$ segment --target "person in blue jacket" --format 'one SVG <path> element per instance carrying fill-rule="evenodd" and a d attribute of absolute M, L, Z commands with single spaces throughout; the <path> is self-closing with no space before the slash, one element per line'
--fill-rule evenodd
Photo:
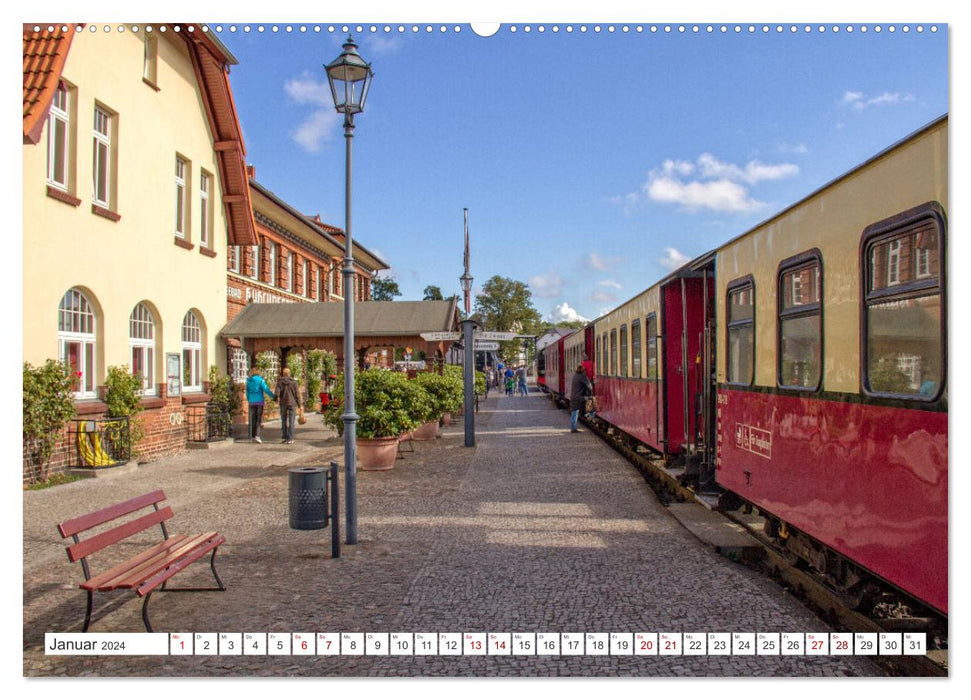
<path fill-rule="evenodd" d="M 246 389 L 247 401 L 249 405 L 249 436 L 255 443 L 262 443 L 261 434 L 264 405 L 264 394 L 275 400 L 276 396 L 272 392 L 262 376 L 258 367 L 253 367 L 250 376 L 247 380 Z"/>

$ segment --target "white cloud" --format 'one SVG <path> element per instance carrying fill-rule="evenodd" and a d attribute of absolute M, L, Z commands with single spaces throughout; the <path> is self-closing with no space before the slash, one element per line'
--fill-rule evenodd
<path fill-rule="evenodd" d="M 737 183 L 726 180 L 703 182 L 696 181 L 685 183 L 673 178 L 659 177 L 654 178 L 645 185 L 645 191 L 650 199 L 662 203 L 680 204 L 691 210 L 705 208 L 721 211 L 752 211 L 764 205 L 748 196 L 748 190 Z"/>
<path fill-rule="evenodd" d="M 809 150 L 805 143 L 796 144 L 780 143 L 777 147 L 778 152 L 785 154 L 795 154 L 800 155 L 808 153 Z"/>
<path fill-rule="evenodd" d="M 618 301 L 618 297 L 612 293 L 599 290 L 594 290 L 591 294 L 589 298 L 593 301 L 604 303 L 614 302 Z"/>
<path fill-rule="evenodd" d="M 690 258 L 673 247 L 667 247 L 663 249 L 665 256 L 657 261 L 664 267 L 670 270 L 675 270 L 691 260 Z"/>
<path fill-rule="evenodd" d="M 552 323 L 579 321 L 585 321 L 589 320 L 582 316 L 567 303 L 563 302 L 555 306 L 553 310 L 547 315 L 547 320 Z"/>
<path fill-rule="evenodd" d="M 529 278 L 529 283 L 532 293 L 540 298 L 555 298 L 562 295 L 562 279 L 555 273 L 550 273 L 543 275 L 537 275 Z"/>
<path fill-rule="evenodd" d="M 322 109 L 314 112 L 309 116 L 292 132 L 291 137 L 305 150 L 312 153 L 316 153 L 320 150 L 323 143 L 329 140 L 335 131 L 337 119 L 337 113 Z"/>
<path fill-rule="evenodd" d="M 864 93 L 857 91 L 845 91 L 840 103 L 849 106 L 857 111 L 861 111 L 866 108 L 872 106 L 882 106 L 914 101 L 915 99 L 912 94 L 906 93 L 902 94 L 898 92 L 885 92 L 868 98 Z"/>
<path fill-rule="evenodd" d="M 586 267 L 599 271 L 608 271 L 619 264 L 621 260 L 620 258 L 614 257 L 605 258 L 594 252 L 587 257 L 584 263 Z"/>
<path fill-rule="evenodd" d="M 795 176 L 799 171 L 799 167 L 791 163 L 767 163 L 754 159 L 741 166 L 721 160 L 711 153 L 702 153 L 693 163 L 688 161 L 667 159 L 658 167 L 649 172 L 647 181 L 642 187 L 642 193 L 649 199 L 656 202 L 681 205 L 689 210 L 704 208 L 724 212 L 749 212 L 763 207 L 764 203 L 751 196 L 749 188 L 763 181 L 772 181 Z M 633 201 L 629 194 L 624 201 L 628 203 Z"/>
<path fill-rule="evenodd" d="M 326 80 L 319 80 L 305 71 L 299 77 L 288 79 L 284 84 L 284 91 L 290 99 L 299 104 L 309 104 L 333 108 L 333 101 L 330 89 Z"/>
<path fill-rule="evenodd" d="M 609 279 L 601 280 L 596 283 L 601 286 L 610 287 L 618 290 L 622 289 L 622 285 L 616 281 Z"/>

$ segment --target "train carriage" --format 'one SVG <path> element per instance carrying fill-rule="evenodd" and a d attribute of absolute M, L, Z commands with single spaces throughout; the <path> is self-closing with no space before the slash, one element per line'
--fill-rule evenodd
<path fill-rule="evenodd" d="M 760 509 L 789 548 L 847 591 L 860 590 L 867 570 L 947 614 L 947 415 L 944 260 L 947 213 L 947 121 L 946 116 L 717 250 L 717 450 L 717 483 Z"/>

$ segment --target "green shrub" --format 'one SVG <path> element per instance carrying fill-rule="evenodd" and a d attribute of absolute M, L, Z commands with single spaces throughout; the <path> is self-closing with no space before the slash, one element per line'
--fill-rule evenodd
<path fill-rule="evenodd" d="M 374 368 L 355 373 L 355 411 L 359 416 L 356 429 L 357 435 L 362 438 L 395 437 L 418 427 L 421 423 L 420 416 L 428 412 L 430 403 L 427 393 L 403 374 L 378 368 Z M 343 374 L 338 376 L 331 393 L 331 401 L 324 415 L 324 423 L 342 432 L 343 428 L 344 396 L 345 390 Z"/>
<path fill-rule="evenodd" d="M 41 367 L 34 367 L 28 363 L 23 363 L 23 445 L 26 453 L 37 469 L 37 473 L 32 473 L 32 480 L 47 481 L 50 458 L 63 429 L 75 413 L 72 388 L 73 376 L 65 364 L 49 359 Z"/>
<path fill-rule="evenodd" d="M 418 374 L 414 380 L 428 392 L 430 400 L 434 407 L 434 414 L 431 418 L 439 418 L 445 413 L 456 413 L 461 409 L 464 397 L 462 381 L 452 373 L 440 375 L 433 372 L 424 372 Z"/>
<path fill-rule="evenodd" d="M 138 455 L 137 445 L 144 436 L 144 427 L 137 414 L 142 410 L 140 403 L 143 392 L 142 381 L 141 377 L 131 373 L 127 365 L 108 367 L 105 383 L 104 400 L 108 407 L 108 418 L 128 417 L 129 427 L 128 436 L 130 453 L 133 458 Z"/>

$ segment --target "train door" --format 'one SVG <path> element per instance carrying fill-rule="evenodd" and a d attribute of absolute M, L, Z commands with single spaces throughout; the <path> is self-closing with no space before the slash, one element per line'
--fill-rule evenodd
<path fill-rule="evenodd" d="M 714 331 L 712 310 L 713 286 L 710 273 L 706 268 L 699 271 L 688 271 L 672 279 L 662 286 L 662 300 L 663 404 L 666 442 L 665 451 L 669 454 L 684 455 L 688 474 L 699 474 L 706 459 L 706 453 L 713 445 L 711 432 L 712 424 L 709 406 L 715 395 L 709 383 L 713 366 Z"/>
<path fill-rule="evenodd" d="M 697 378 L 696 399 L 696 442 L 701 459 L 699 467 L 699 485 L 702 490 L 715 487 L 715 468 L 717 431 L 716 414 L 716 314 L 714 261 L 712 258 L 702 269 L 702 286 L 703 326 L 702 335 L 699 339 L 700 365 Z"/>

